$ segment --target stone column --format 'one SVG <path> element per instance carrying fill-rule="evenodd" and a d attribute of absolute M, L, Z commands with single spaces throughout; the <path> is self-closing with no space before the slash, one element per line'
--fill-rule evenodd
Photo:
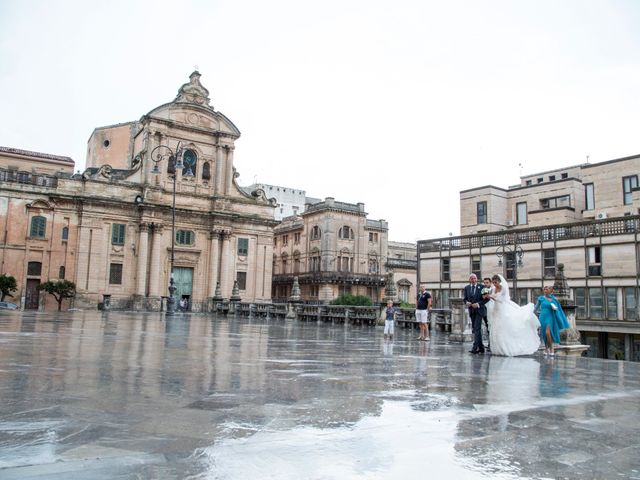
<path fill-rule="evenodd" d="M 209 278 L 208 297 L 214 297 L 215 293 L 216 285 L 219 279 L 218 272 L 220 264 L 219 235 L 218 231 L 212 231 L 210 234 L 210 245 L 209 268 Z"/>
<path fill-rule="evenodd" d="M 150 270 L 150 275 L 149 296 L 158 297 L 167 293 L 161 290 L 162 281 L 161 280 L 161 267 L 166 255 L 162 250 L 162 243 L 163 229 L 161 225 L 153 225 L 152 256 Z"/>
<path fill-rule="evenodd" d="M 138 248 L 137 266 L 136 289 L 136 295 L 144 296 L 146 292 L 146 277 L 148 257 L 148 225 L 145 223 L 141 223 L 140 226 Z"/>
<path fill-rule="evenodd" d="M 216 159 L 215 166 L 216 164 L 215 174 L 215 194 L 220 195 L 224 194 L 223 188 L 224 182 L 224 162 L 223 147 L 219 145 L 216 148 Z"/>
<path fill-rule="evenodd" d="M 231 259 L 230 243 L 231 239 L 230 232 L 221 233 L 222 241 L 222 249 L 220 265 L 220 280 L 222 295 L 225 298 L 229 298 L 232 286 L 229 282 L 229 267 Z"/>
<path fill-rule="evenodd" d="M 229 145 L 226 149 L 225 176 L 225 190 L 224 192 L 227 196 L 231 190 L 233 179 L 235 173 L 233 167 L 233 157 L 234 147 Z"/>

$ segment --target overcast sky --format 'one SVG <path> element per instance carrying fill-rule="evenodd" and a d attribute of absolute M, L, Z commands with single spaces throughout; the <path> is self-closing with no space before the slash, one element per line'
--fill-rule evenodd
<path fill-rule="evenodd" d="M 197 64 L 203 85 L 211 91 L 212 105 L 233 121 L 243 134 L 236 143 L 235 162 L 242 185 L 261 182 L 304 189 L 309 196 L 364 203 L 370 218 L 390 221 L 390 240 L 408 241 L 459 234 L 459 190 L 490 184 L 503 187 L 519 183 L 519 176 L 569 165 L 607 160 L 640 153 L 640 1 L 491 0 L 298 1 L 62 1 L 0 0 L 0 145 L 73 157 L 79 170 L 84 168 L 86 143 L 94 127 L 138 119 L 153 108 L 172 99 Z"/>

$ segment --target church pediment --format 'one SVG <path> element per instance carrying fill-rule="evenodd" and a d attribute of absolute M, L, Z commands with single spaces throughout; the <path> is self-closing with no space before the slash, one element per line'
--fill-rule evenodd
<path fill-rule="evenodd" d="M 210 103 L 209 92 L 200 82 L 200 74 L 196 71 L 190 75 L 190 82 L 181 86 L 174 101 L 157 107 L 146 115 L 152 118 L 181 124 L 186 126 L 209 130 L 213 133 L 222 133 L 236 138 L 240 136 L 240 131 L 228 118 L 221 113 L 216 111 Z"/>

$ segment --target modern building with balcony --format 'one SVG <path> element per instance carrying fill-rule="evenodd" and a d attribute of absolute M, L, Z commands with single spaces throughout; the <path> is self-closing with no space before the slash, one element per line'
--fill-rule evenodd
<path fill-rule="evenodd" d="M 638 185 L 639 155 L 599 163 L 578 165 L 521 177 L 521 184 L 504 189 L 493 186 L 484 186 L 462 191 L 460 195 L 461 236 L 430 239 L 418 241 L 418 283 L 432 290 L 437 306 L 448 306 L 449 298 L 459 297 L 471 271 L 481 277 L 502 273 L 512 286 L 512 299 L 521 304 L 535 301 L 544 285 L 553 283 L 557 264 L 562 264 L 575 303 L 577 324 L 585 343 L 590 345 L 589 356 L 640 361 L 640 318 L 638 312 L 640 277 L 640 192 Z"/>

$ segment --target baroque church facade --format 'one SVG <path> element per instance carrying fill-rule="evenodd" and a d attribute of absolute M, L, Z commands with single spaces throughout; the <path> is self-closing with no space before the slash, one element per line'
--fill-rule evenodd
<path fill-rule="evenodd" d="M 113 307 L 140 310 L 161 310 L 173 270 L 177 300 L 186 299 L 192 311 L 206 311 L 212 309 L 214 296 L 229 298 L 235 283 L 243 300 L 257 302 L 271 300 L 274 214 L 275 204 L 259 189 L 247 192 L 239 187 L 233 162 L 235 143 L 241 133 L 230 120 L 211 106 L 208 90 L 200 83 L 200 73 L 194 72 L 173 101 L 157 107 L 136 121 L 95 129 L 88 142 L 86 171 L 73 175 L 73 161 L 68 158 L 0 147 L 0 227 L 5 233 L 0 251 L 2 272 L 17 278 L 19 302 L 27 309 L 52 308 L 53 300 L 37 290 L 37 286 L 46 280 L 67 279 L 75 282 L 77 290 L 74 307 L 93 308 L 107 298 Z"/>

